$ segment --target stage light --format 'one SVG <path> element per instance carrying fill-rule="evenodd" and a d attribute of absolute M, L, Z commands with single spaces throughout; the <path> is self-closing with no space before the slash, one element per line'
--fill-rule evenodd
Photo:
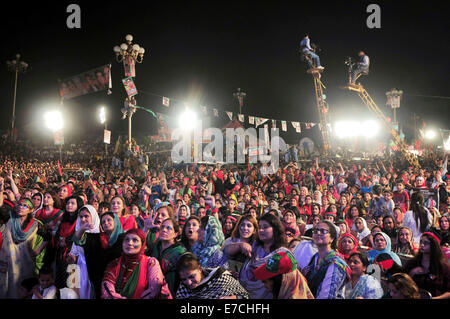
<path fill-rule="evenodd" d="M 360 130 L 360 134 L 368 138 L 372 138 L 378 135 L 379 131 L 379 126 L 377 122 L 373 120 L 368 120 L 361 123 Z"/>
<path fill-rule="evenodd" d="M 183 113 L 182 113 L 179 119 L 179 127 L 182 129 L 187 130 L 191 130 L 195 128 L 197 120 L 197 114 L 194 112 L 188 109 Z"/>
<path fill-rule="evenodd" d="M 436 131 L 435 131 L 431 129 L 427 130 L 425 134 L 425 138 L 431 140 L 435 138 L 436 136 Z"/>
<path fill-rule="evenodd" d="M 64 127 L 64 124 L 61 112 L 56 110 L 54 111 L 48 111 L 45 115 L 45 121 L 47 128 L 54 132 L 60 130 Z"/>
<path fill-rule="evenodd" d="M 105 107 L 101 107 L 99 113 L 99 115 L 100 123 L 103 124 L 106 122 L 106 112 Z"/>

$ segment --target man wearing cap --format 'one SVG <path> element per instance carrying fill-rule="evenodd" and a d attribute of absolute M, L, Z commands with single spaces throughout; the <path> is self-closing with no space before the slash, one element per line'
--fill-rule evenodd
<path fill-rule="evenodd" d="M 265 288 L 272 293 L 274 299 L 315 299 L 309 288 L 305 278 L 297 268 L 297 262 L 296 260 L 290 251 L 280 251 L 270 257 L 266 263 L 255 269 L 254 274 L 256 279 L 263 281 Z"/>

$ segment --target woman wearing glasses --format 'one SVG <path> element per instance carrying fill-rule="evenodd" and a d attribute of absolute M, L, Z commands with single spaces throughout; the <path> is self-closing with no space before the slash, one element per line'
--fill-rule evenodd
<path fill-rule="evenodd" d="M 335 226 L 331 223 L 327 221 L 322 221 L 313 229 L 313 239 L 318 251 L 312 258 L 308 266 L 302 270 L 308 282 L 308 285 L 316 299 L 343 299 L 343 290 L 345 283 L 350 277 L 351 270 L 345 261 L 336 251 L 337 231 Z"/>

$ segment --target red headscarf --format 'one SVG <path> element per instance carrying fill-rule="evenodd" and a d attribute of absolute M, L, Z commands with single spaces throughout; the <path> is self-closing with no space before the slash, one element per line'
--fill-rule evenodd
<path fill-rule="evenodd" d="M 349 259 L 351 254 L 358 251 L 358 246 L 359 242 L 357 238 L 351 234 L 349 233 L 345 233 L 341 235 L 338 241 L 338 252 L 347 260 Z M 342 245 L 343 239 L 345 238 L 348 237 L 352 239 L 352 240 L 355 244 L 355 246 L 352 251 L 351 251 L 347 254 L 345 254 Z"/>

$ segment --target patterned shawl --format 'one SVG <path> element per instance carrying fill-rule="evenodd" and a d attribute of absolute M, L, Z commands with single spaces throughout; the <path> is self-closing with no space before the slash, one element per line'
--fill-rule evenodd
<path fill-rule="evenodd" d="M 205 267 L 208 263 L 208 259 L 213 256 L 216 251 L 220 249 L 225 240 L 221 225 L 219 220 L 214 216 L 210 216 L 206 227 L 203 240 L 201 242 L 199 241 L 193 246 L 192 251 L 199 259 L 201 266 Z"/>
<path fill-rule="evenodd" d="M 220 267 L 211 269 L 211 268 L 202 269 L 206 278 L 200 283 L 200 285 L 193 289 L 189 289 L 182 283 L 181 283 L 176 295 L 176 299 L 219 299 L 225 297 L 235 296 L 239 299 L 249 299 L 249 294 L 242 286 L 232 275 L 229 271 L 227 271 Z"/>

